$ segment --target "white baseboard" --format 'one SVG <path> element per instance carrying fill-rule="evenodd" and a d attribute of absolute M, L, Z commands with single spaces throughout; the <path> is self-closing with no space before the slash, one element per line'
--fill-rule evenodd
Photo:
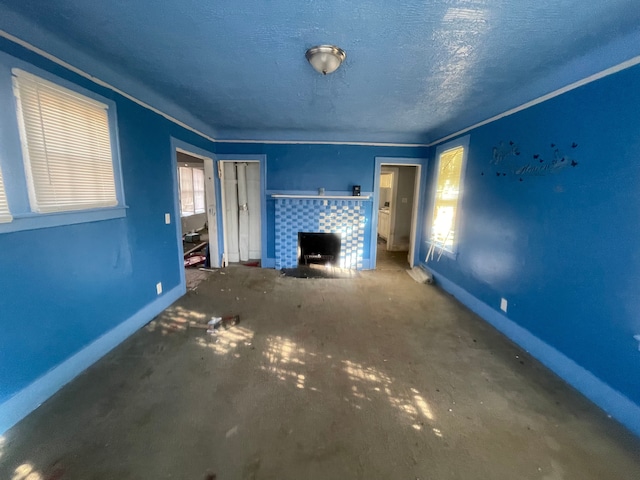
<path fill-rule="evenodd" d="M 0 435 L 16 424 L 34 410 L 65 385 L 147 323 L 169 306 L 186 292 L 185 285 L 181 284 L 161 296 L 128 319 L 100 337 L 4 402 L 0 406 Z"/>
<path fill-rule="evenodd" d="M 514 342 L 520 346 L 547 367 L 593 402 L 635 434 L 640 436 L 640 406 L 613 388 L 566 356 L 531 333 L 475 297 L 465 290 L 431 269 L 422 262 L 421 266 L 431 272 L 437 283 L 446 291 L 450 293 L 471 310 L 477 314 Z"/>

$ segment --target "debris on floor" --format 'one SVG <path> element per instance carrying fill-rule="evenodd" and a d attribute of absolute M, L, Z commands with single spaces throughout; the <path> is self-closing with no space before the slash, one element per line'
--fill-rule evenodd
<path fill-rule="evenodd" d="M 413 267 L 412 269 L 406 270 L 407 272 L 416 282 L 425 284 L 433 284 L 433 277 L 431 273 L 427 272 L 421 267 Z"/>
<path fill-rule="evenodd" d="M 228 329 L 238 324 L 240 320 L 238 315 L 231 315 L 223 317 L 212 317 L 210 321 L 206 324 L 208 325 L 207 333 L 215 335 L 220 328 Z"/>
<path fill-rule="evenodd" d="M 200 234 L 195 232 L 190 232 L 186 234 L 185 234 L 183 238 L 185 242 L 190 243 L 196 243 L 200 241 Z"/>
<path fill-rule="evenodd" d="M 286 268 L 281 270 L 281 276 L 309 279 L 317 278 L 330 279 L 341 279 L 358 277 L 361 274 L 356 270 L 342 269 L 337 267 L 313 264 L 304 266 L 302 265 L 295 268 Z"/>
<path fill-rule="evenodd" d="M 184 267 L 193 267 L 202 265 L 207 266 L 208 244 L 207 242 L 202 242 L 194 247 L 188 250 L 184 254 Z"/>
<path fill-rule="evenodd" d="M 197 254 L 193 254 L 189 257 L 184 259 L 184 267 L 192 267 L 204 264 L 206 261 L 206 257 L 205 255 Z"/>

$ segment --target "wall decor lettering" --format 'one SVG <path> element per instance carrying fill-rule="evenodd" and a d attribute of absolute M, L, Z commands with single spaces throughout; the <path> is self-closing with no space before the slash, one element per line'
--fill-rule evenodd
<path fill-rule="evenodd" d="M 571 142 L 569 146 L 564 149 L 556 143 L 550 143 L 548 150 L 527 155 L 522 155 L 522 150 L 516 142 L 511 141 L 502 141 L 493 147 L 490 165 L 496 167 L 495 173 L 497 177 L 505 177 L 509 174 L 516 176 L 522 182 L 526 176 L 543 176 L 556 173 L 568 167 L 576 167 L 579 163 L 574 156 L 574 151 L 579 145 L 575 142 Z M 484 171 L 480 173 L 484 177 Z"/>

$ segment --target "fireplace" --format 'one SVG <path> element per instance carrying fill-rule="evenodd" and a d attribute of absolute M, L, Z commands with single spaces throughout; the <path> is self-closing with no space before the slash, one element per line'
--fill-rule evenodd
<path fill-rule="evenodd" d="M 299 264 L 299 232 L 308 233 L 336 234 L 340 248 L 333 263 L 337 268 L 354 270 L 363 268 L 363 259 L 365 240 L 366 211 L 371 209 L 371 202 L 362 197 L 332 198 L 328 196 L 315 198 L 288 196 L 275 197 L 275 269 L 296 268 Z M 324 255 L 320 251 L 311 254 Z M 321 256 L 318 260 L 323 260 Z"/>
<path fill-rule="evenodd" d="M 335 233 L 298 232 L 298 265 L 320 264 L 324 265 L 329 264 L 336 266 L 339 265 L 341 245 L 341 234 Z"/>

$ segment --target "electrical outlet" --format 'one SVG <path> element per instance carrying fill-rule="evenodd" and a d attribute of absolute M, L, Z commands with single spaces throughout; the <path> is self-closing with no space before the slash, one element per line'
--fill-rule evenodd
<path fill-rule="evenodd" d="M 408 198 L 406 197 L 402 197 L 401 202 L 401 203 L 405 204 L 408 203 Z"/>
<path fill-rule="evenodd" d="M 171 217 L 170 213 L 165 213 L 165 224 L 169 225 L 171 222 Z"/>
<path fill-rule="evenodd" d="M 500 309 L 506 313 L 507 311 L 508 303 L 506 299 L 505 298 L 501 298 Z"/>
<path fill-rule="evenodd" d="M 162 284 L 163 283 L 159 282 L 156 284 L 156 288 L 157 294 L 158 295 L 162 294 Z"/>
<path fill-rule="evenodd" d="M 640 334 L 636 334 L 635 336 L 634 334 L 634 338 L 637 342 L 638 340 L 638 349 L 640 352 Z"/>

